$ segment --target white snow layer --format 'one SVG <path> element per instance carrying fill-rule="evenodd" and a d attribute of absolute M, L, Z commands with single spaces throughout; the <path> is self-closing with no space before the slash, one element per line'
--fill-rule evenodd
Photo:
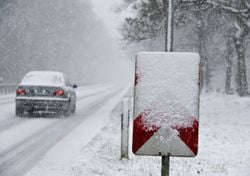
<path fill-rule="evenodd" d="M 207 94 L 202 96 L 201 101 L 200 142 L 198 156 L 194 158 L 185 158 L 181 157 L 175 158 L 171 158 L 170 163 L 170 175 L 173 176 L 245 176 L 250 176 L 250 141 L 249 137 L 250 131 L 250 124 L 249 120 L 250 108 L 250 98 L 240 98 L 236 96 L 227 96 L 216 94 Z M 72 164 L 66 175 L 55 174 L 54 176 L 60 175 L 61 176 L 141 176 L 161 176 L 161 157 L 136 156 L 130 151 L 129 155 L 129 160 L 124 159 L 120 161 L 120 109 L 116 110 L 95 138 L 90 141 L 87 145 L 82 148 L 78 161 Z M 43 172 L 37 172 L 34 176 L 45 176 Z M 71 149 L 74 147 L 69 145 L 64 147 Z M 60 173 L 60 171 L 55 169 L 53 173 Z"/>
<path fill-rule="evenodd" d="M 24 77 L 20 84 L 23 85 L 29 85 L 36 86 L 34 85 L 41 86 L 63 86 L 65 82 L 63 75 L 64 74 L 60 72 L 46 71 L 33 71 L 28 73 L 24 76 Z"/>
<path fill-rule="evenodd" d="M 143 113 L 143 118 L 146 130 L 147 128 L 147 124 L 159 127 L 164 125 L 169 126 L 188 127 L 192 126 L 194 119 L 198 120 L 199 88 L 198 84 L 199 82 L 199 55 L 195 53 L 182 53 L 150 52 L 140 52 L 137 56 L 137 66 L 136 73 L 138 82 L 135 89 L 135 119 L 139 114 Z"/>
<path fill-rule="evenodd" d="M 28 172 L 25 176 L 66 176 L 70 175 L 71 170 L 70 170 L 79 159 L 85 146 L 100 132 L 102 127 L 107 125 L 107 123 L 113 123 L 108 121 L 112 111 L 115 107 L 121 100 L 128 91 L 128 88 L 125 87 L 120 93 L 110 99 L 106 102 L 104 104 L 101 108 L 97 108 L 96 112 L 88 117 L 85 121 L 64 138 L 60 141 L 51 149 L 47 153 L 43 158 L 32 170 Z M 84 151 L 83 155 L 85 155 L 95 148 L 91 148 L 86 154 Z M 85 100 L 85 106 L 88 106 L 89 102 Z M 113 91 L 111 88 L 111 92 Z"/>

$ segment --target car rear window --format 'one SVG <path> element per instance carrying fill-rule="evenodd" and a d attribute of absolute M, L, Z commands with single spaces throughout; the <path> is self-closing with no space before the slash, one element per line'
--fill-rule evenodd
<path fill-rule="evenodd" d="M 21 83 L 21 85 L 35 85 L 52 86 L 59 86 L 63 85 L 64 81 L 62 76 L 60 75 L 55 75 L 47 73 L 35 73 L 33 74 L 29 74 L 24 77 Z"/>

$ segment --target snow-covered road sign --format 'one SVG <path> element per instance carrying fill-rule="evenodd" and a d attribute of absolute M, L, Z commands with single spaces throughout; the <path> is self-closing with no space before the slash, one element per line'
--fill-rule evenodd
<path fill-rule="evenodd" d="M 159 52 L 141 52 L 137 55 L 136 62 L 135 87 L 135 97 L 133 129 L 133 152 L 138 155 L 169 156 L 196 156 L 198 151 L 198 134 L 199 98 L 199 67 L 200 59 L 199 55 L 195 53 Z"/>

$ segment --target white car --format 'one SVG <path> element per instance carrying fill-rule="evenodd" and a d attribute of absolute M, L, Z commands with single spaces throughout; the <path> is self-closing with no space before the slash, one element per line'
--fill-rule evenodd
<path fill-rule="evenodd" d="M 22 116 L 26 113 L 31 114 L 35 112 L 47 112 L 62 113 L 66 116 L 70 116 L 70 113 L 74 113 L 76 109 L 76 94 L 74 89 L 77 88 L 77 85 L 72 85 L 69 80 L 64 73 L 59 72 L 45 71 L 34 71 L 26 74 L 18 87 L 16 91 L 16 116 Z"/>

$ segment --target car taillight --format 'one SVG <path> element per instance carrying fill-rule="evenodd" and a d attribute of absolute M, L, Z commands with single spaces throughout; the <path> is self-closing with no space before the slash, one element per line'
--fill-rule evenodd
<path fill-rule="evenodd" d="M 64 90 L 60 89 L 56 89 L 54 92 L 54 96 L 60 96 L 64 95 Z"/>
<path fill-rule="evenodd" d="M 16 91 L 16 94 L 19 95 L 26 95 L 26 90 L 22 88 L 18 88 Z"/>

